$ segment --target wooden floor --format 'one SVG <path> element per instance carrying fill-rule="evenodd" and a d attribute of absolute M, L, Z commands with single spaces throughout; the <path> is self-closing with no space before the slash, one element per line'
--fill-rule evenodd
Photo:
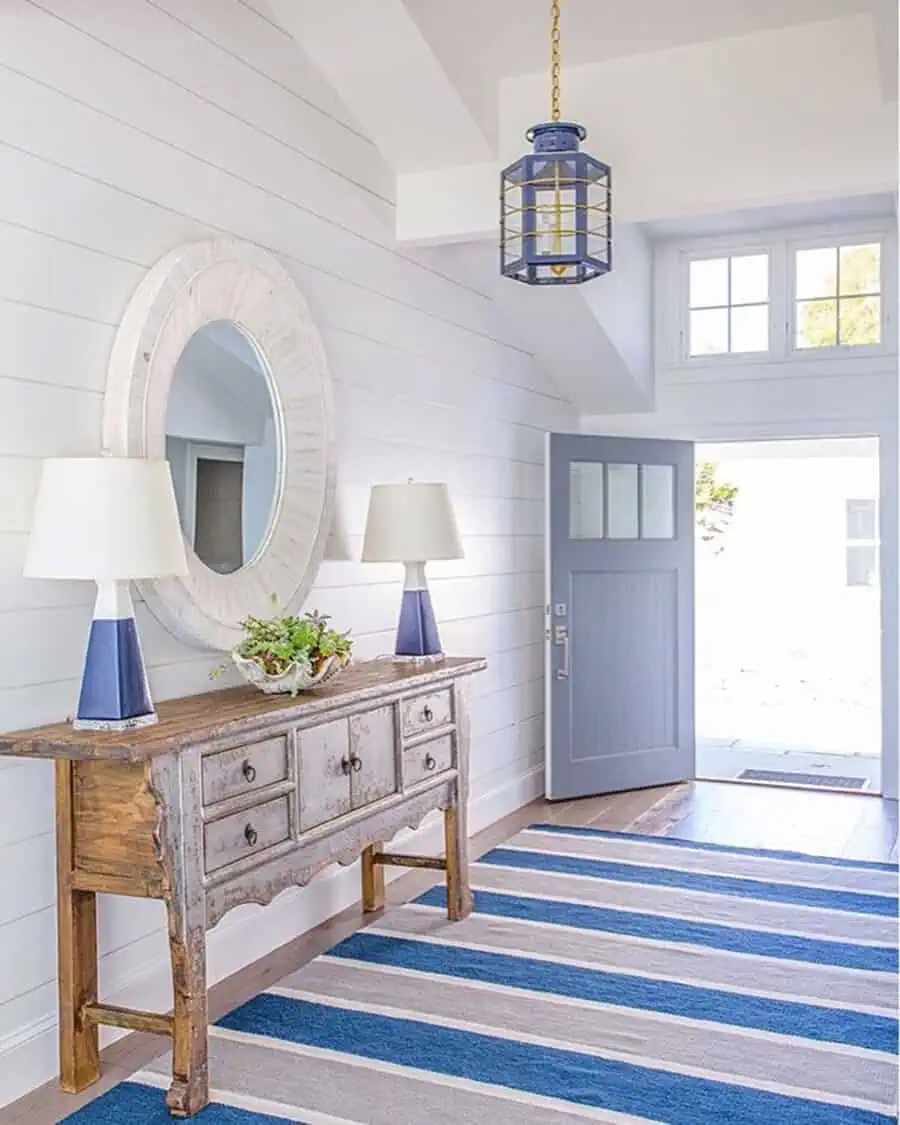
<path fill-rule="evenodd" d="M 540 820 L 686 838 L 701 841 L 876 861 L 897 860 L 898 802 L 856 794 L 798 790 L 722 782 L 694 782 L 681 785 L 553 804 L 540 801 L 516 812 L 474 838 L 472 854 L 478 856 L 509 837 L 525 825 Z M 295 970 L 363 925 L 357 909 L 348 910 L 212 988 L 209 1015 L 214 1021 Z M 54 1082 L 0 1111 L 0 1125 L 52 1125 L 149 1062 L 165 1049 L 161 1039 L 134 1033 L 105 1050 L 102 1082 L 78 1097 L 61 1094 Z M 406 902 L 437 881 L 432 873 L 417 870 L 391 882 L 388 889 L 388 903 Z"/>

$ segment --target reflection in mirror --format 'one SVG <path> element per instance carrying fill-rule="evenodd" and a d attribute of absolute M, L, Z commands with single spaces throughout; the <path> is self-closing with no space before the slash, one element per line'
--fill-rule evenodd
<path fill-rule="evenodd" d="M 280 473 L 280 424 L 271 388 L 271 378 L 254 346 L 235 324 L 226 320 L 207 323 L 191 337 L 177 363 L 167 406 L 166 425 L 166 454 L 171 467 L 182 528 L 195 553 L 211 570 L 230 574 L 253 560 L 265 543 L 277 505 Z"/>

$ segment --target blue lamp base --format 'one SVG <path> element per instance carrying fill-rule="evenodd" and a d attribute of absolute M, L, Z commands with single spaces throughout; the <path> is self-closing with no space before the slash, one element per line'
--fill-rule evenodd
<path fill-rule="evenodd" d="M 99 582 L 97 603 L 88 641 L 77 713 L 73 723 L 74 730 L 122 731 L 153 724 L 159 720 L 152 704 L 128 584 L 121 582 Z"/>
<path fill-rule="evenodd" d="M 424 572 L 424 563 L 406 563 L 406 579 L 396 637 L 395 658 L 399 660 L 441 660 L 443 656 L 438 629 Z"/>

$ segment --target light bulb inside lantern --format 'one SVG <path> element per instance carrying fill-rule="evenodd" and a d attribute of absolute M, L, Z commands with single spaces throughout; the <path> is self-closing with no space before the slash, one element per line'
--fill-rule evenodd
<path fill-rule="evenodd" d="M 545 255 L 558 255 L 563 253 L 563 209 L 561 187 L 559 173 L 559 165 L 554 165 L 554 190 L 552 202 L 538 205 L 536 229 L 537 253 Z M 558 277 L 564 276 L 568 268 L 567 264 L 555 263 L 550 265 L 551 273 Z"/>

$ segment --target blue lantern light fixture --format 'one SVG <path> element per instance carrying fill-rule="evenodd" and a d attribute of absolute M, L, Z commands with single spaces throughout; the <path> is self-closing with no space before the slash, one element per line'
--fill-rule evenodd
<path fill-rule="evenodd" d="M 560 120 L 560 0 L 552 0 L 551 61 L 551 121 L 535 125 L 525 133 L 534 150 L 503 170 L 501 184 L 501 274 L 530 285 L 578 284 L 611 271 L 612 259 L 611 168 L 578 148 L 588 133 L 582 125 Z"/>

